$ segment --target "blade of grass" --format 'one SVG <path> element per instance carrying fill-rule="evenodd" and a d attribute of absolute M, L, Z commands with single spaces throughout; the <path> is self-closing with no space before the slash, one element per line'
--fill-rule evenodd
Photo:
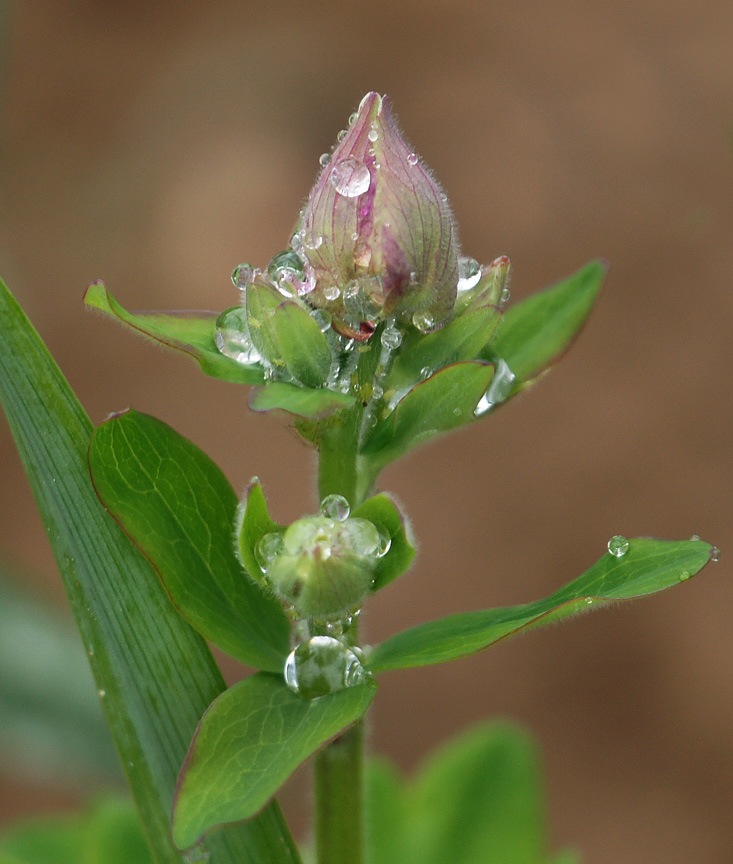
<path fill-rule="evenodd" d="M 115 743 L 133 792 L 153 855 L 158 864 L 180 864 L 182 857 L 170 839 L 169 816 L 177 774 L 198 721 L 209 703 L 224 689 L 222 678 L 204 642 L 173 609 L 155 573 L 97 501 L 87 470 L 87 449 L 93 426 L 45 346 L 4 284 L 0 281 L 0 396 L 22 459 L 25 465 L 92 667 Z M 272 805 L 246 825 L 233 828 L 212 839 L 208 846 L 218 864 L 292 864 L 300 860 L 276 805 Z"/>

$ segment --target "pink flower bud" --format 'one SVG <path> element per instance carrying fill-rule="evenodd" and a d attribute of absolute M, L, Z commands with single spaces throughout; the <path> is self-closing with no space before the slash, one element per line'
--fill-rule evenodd
<path fill-rule="evenodd" d="M 458 279 L 458 245 L 456 228 L 446 195 L 405 141 L 394 120 L 389 99 L 372 92 L 365 96 L 350 126 L 336 146 L 310 194 L 301 222 L 302 252 L 315 272 L 316 286 L 307 299 L 312 305 L 327 308 L 333 317 L 335 328 L 346 335 L 366 340 L 372 333 L 376 322 L 393 317 L 413 324 L 426 332 L 444 325 L 453 310 Z"/>

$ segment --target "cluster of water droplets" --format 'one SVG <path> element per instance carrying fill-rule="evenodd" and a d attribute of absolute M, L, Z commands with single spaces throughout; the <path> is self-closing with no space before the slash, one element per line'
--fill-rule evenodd
<path fill-rule="evenodd" d="M 287 611 L 295 620 L 295 645 L 285 661 L 283 672 L 285 682 L 291 690 L 305 698 L 315 698 L 363 683 L 371 677 L 363 665 L 363 655 L 360 648 L 349 643 L 350 631 L 360 612 L 358 605 L 345 610 L 304 619 L 293 605 Z M 388 553 L 392 537 L 379 531 L 373 523 L 365 519 L 352 516 L 347 498 L 334 494 L 322 499 L 319 517 L 300 520 L 285 532 L 272 532 L 264 535 L 256 546 L 255 555 L 265 581 L 282 560 L 282 556 L 305 554 L 314 556 L 320 562 L 328 561 L 332 556 L 348 555 L 374 562 Z"/>

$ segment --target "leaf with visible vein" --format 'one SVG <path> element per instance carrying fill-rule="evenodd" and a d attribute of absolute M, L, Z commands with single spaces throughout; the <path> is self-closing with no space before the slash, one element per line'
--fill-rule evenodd
<path fill-rule="evenodd" d="M 206 644 L 173 608 L 151 567 L 100 505 L 89 476 L 87 454 L 92 425 L 48 351 L 4 284 L 0 281 L 0 397 L 32 487 L 66 588 L 103 700 L 106 715 L 156 864 L 181 864 L 181 856 L 170 841 L 169 814 L 176 777 L 194 729 L 205 708 L 225 686 Z M 295 864 L 300 860 L 276 804 L 248 823 L 211 840 L 209 847 L 217 864 Z"/>
<path fill-rule="evenodd" d="M 131 410 L 105 421 L 93 434 L 89 456 L 93 482 L 103 503 L 155 568 L 176 607 L 201 634 L 231 656 L 260 669 L 279 672 L 289 651 L 289 624 L 280 605 L 245 574 L 235 555 L 232 533 L 238 501 L 232 487 L 217 465 L 191 442 L 158 419 Z"/>
<path fill-rule="evenodd" d="M 263 370 L 259 367 L 244 365 L 218 351 L 215 341 L 216 323 L 219 313 L 208 311 L 157 311 L 131 312 L 124 309 L 116 300 L 102 282 L 96 282 L 89 286 L 84 298 L 85 305 L 103 313 L 141 334 L 170 348 L 183 352 L 196 360 L 204 373 L 220 380 L 244 384 L 261 384 L 264 380 Z"/>
<path fill-rule="evenodd" d="M 645 538 L 630 540 L 629 550 L 620 559 L 608 553 L 582 575 L 545 599 L 518 606 L 462 613 L 426 623 L 399 633 L 377 646 L 367 658 L 367 667 L 374 672 L 436 664 L 467 655 L 526 629 L 566 618 L 590 607 L 598 607 L 605 603 L 648 595 L 685 581 L 705 566 L 711 558 L 713 547 L 702 541 L 668 541 Z"/>
<path fill-rule="evenodd" d="M 180 849 L 189 848 L 213 827 L 249 818 L 260 810 L 298 766 L 328 741 L 363 716 L 375 693 L 375 685 L 369 682 L 315 699 L 305 699 L 291 692 L 280 678 L 260 673 L 236 684 L 218 698 L 202 718 L 181 772 L 174 805 L 173 838 Z"/>

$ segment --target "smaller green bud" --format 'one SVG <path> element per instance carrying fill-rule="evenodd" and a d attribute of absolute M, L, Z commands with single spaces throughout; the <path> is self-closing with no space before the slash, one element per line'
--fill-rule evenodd
<path fill-rule="evenodd" d="M 282 602 L 295 610 L 299 617 L 309 619 L 325 619 L 341 617 L 359 606 L 372 589 L 375 571 L 382 546 L 382 539 L 373 523 L 361 518 L 335 519 L 320 515 L 302 518 L 291 524 L 282 535 L 281 545 L 266 534 L 259 543 L 268 547 L 261 560 L 266 560 L 265 577 L 268 585 Z"/>

